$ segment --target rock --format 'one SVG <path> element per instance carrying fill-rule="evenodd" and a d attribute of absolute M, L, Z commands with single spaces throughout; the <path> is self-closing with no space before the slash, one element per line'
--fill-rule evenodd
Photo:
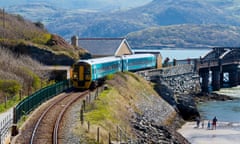
<path fill-rule="evenodd" d="M 160 125 L 156 123 L 153 123 L 143 118 L 142 116 L 138 115 L 138 117 L 134 120 L 136 121 L 132 121 L 132 124 L 135 129 L 135 133 L 137 133 L 137 138 L 136 143 L 154 143 L 179 144 L 190 144 L 188 141 L 173 129 L 170 128 L 166 126 Z"/>

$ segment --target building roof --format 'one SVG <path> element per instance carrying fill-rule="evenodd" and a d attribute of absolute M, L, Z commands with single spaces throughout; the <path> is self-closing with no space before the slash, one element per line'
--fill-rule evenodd
<path fill-rule="evenodd" d="M 79 47 L 86 49 L 90 53 L 93 55 L 116 55 L 116 54 L 124 43 L 128 46 L 129 50 L 132 51 L 125 38 L 78 38 L 78 41 Z"/>

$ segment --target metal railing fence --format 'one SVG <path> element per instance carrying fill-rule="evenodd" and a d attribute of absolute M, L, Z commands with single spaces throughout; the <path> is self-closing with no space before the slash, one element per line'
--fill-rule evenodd
<path fill-rule="evenodd" d="M 46 87 L 41 89 L 38 91 L 27 97 L 18 104 L 14 109 L 14 114 L 13 123 L 17 123 L 21 118 L 24 115 L 28 114 L 41 104 L 44 102 L 57 95 L 71 87 L 71 84 L 69 80 L 65 80 L 52 85 Z"/>

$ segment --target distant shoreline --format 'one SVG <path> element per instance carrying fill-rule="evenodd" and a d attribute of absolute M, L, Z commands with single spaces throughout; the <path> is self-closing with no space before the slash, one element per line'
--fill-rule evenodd
<path fill-rule="evenodd" d="M 212 47 L 184 47 L 180 48 L 172 47 L 165 47 L 167 48 L 163 47 L 165 48 L 159 47 L 143 47 L 139 48 L 131 48 L 134 50 L 204 50 L 202 49 L 208 50 L 214 48 Z"/>
<path fill-rule="evenodd" d="M 195 96 L 195 101 L 197 104 L 200 103 L 210 101 L 223 101 L 232 100 L 239 99 L 239 98 L 223 94 L 218 94 L 220 93 L 211 92 L 213 93 L 205 94 L 199 94 Z"/>

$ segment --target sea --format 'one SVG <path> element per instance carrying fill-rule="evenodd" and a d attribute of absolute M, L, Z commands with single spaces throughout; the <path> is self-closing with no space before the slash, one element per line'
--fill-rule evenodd
<path fill-rule="evenodd" d="M 219 121 L 230 122 L 240 122 L 240 99 L 235 99 L 237 100 L 227 101 L 212 101 L 200 103 L 197 107 L 200 112 L 201 117 L 206 120 L 212 120 L 215 115 Z M 159 49 L 160 52 L 162 56 L 163 60 L 168 57 L 169 59 L 170 57 L 170 61 L 174 59 L 181 60 L 191 58 L 198 58 L 202 57 L 210 51 L 212 49 Z M 216 93 L 224 94 L 227 95 L 240 98 L 240 86 L 236 86 L 238 87 L 227 88 L 223 88 L 219 90 L 221 91 L 216 91 Z"/>

